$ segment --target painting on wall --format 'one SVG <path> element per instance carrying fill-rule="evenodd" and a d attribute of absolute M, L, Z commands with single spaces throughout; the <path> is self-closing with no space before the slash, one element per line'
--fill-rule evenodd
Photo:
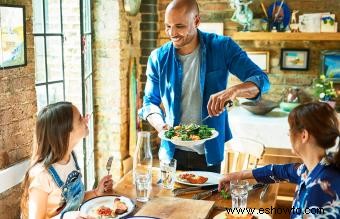
<path fill-rule="evenodd" d="M 283 70 L 300 70 L 300 71 L 304 70 L 308 70 L 309 58 L 309 50 L 307 49 L 281 49 L 281 55 L 280 64 L 280 68 Z"/>
<path fill-rule="evenodd" d="M 246 51 L 246 52 L 248 56 L 257 66 L 261 68 L 261 70 L 267 73 L 269 73 L 269 62 L 270 58 L 269 56 L 270 52 L 268 51 Z"/>
<path fill-rule="evenodd" d="M 340 82 L 340 50 L 335 50 L 333 51 L 327 50 L 321 52 L 321 74 L 323 74 L 329 79 Z"/>
<path fill-rule="evenodd" d="M 0 5 L 0 68 L 8 68 L 17 67 L 21 66 L 26 65 L 26 50 L 25 27 L 25 10 L 24 6 Z"/>

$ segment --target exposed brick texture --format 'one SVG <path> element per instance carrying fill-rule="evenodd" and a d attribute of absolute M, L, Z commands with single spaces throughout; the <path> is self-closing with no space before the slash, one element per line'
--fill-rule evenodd
<path fill-rule="evenodd" d="M 129 140 L 128 131 L 129 127 L 128 100 L 128 81 L 130 72 L 129 65 L 129 58 L 136 57 L 138 63 L 140 51 L 139 43 L 141 35 L 139 31 L 141 15 L 131 16 L 126 15 L 120 1 L 108 0 L 110 1 L 94 0 L 93 19 L 93 31 L 94 35 L 93 48 L 94 93 L 94 106 L 96 114 L 95 123 L 95 146 L 96 164 L 97 175 L 99 178 L 106 174 L 105 167 L 106 162 L 109 155 L 113 155 L 118 159 L 112 166 L 112 173 L 121 173 L 113 176 L 116 180 L 124 173 L 120 162 L 129 157 Z M 131 21 L 131 27 L 133 35 L 133 42 L 131 47 L 128 42 L 128 22 Z M 141 71 L 138 65 L 137 74 Z"/>
<path fill-rule="evenodd" d="M 9 0 L 1 3 L 16 5 L 25 6 L 26 20 L 27 66 L 8 69 L 0 69 L 0 169 L 4 169 L 25 159 L 30 157 L 36 111 L 35 76 L 34 51 L 34 47 L 32 31 L 32 0 Z M 20 213 L 19 204 L 21 193 L 20 184 L 5 192 L 0 194 L 0 218 L 13 219 L 19 218 Z"/>

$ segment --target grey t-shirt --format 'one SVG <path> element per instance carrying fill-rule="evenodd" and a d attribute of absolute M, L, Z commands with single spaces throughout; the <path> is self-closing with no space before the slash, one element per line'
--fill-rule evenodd
<path fill-rule="evenodd" d="M 182 83 L 181 107 L 180 112 L 181 120 L 181 124 L 189 124 L 191 123 L 200 124 L 201 120 L 201 115 L 202 99 L 200 93 L 200 45 L 190 54 L 184 55 L 178 55 L 182 65 L 183 70 Z M 204 154 L 204 145 L 202 144 L 197 146 L 191 147 L 176 146 L 176 148 L 187 151 L 194 151 L 200 154 Z"/>

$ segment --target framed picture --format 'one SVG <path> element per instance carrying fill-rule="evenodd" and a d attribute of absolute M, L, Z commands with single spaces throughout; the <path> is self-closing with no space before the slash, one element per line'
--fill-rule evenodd
<path fill-rule="evenodd" d="M 280 68 L 283 70 L 299 70 L 303 71 L 304 70 L 308 70 L 309 60 L 309 49 L 281 49 L 281 55 L 280 64 Z"/>
<path fill-rule="evenodd" d="M 269 73 L 269 64 L 270 56 L 269 58 L 270 52 L 268 51 L 246 51 L 246 52 L 248 56 L 257 66 L 261 68 L 264 72 Z"/>
<path fill-rule="evenodd" d="M 321 52 L 321 74 L 323 74 L 329 79 L 340 82 L 340 50 L 335 50 L 333 51 L 327 50 Z"/>
<path fill-rule="evenodd" d="M 214 33 L 219 35 L 223 35 L 224 26 L 223 23 L 200 23 L 199 27 L 198 27 L 201 31 L 205 32 Z"/>
<path fill-rule="evenodd" d="M 9 68 L 21 66 L 26 65 L 26 56 L 25 19 L 25 10 L 24 6 L 0 5 L 0 68 Z"/>

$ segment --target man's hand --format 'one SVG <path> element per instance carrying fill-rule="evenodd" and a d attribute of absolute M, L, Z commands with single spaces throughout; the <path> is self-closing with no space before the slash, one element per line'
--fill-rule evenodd
<path fill-rule="evenodd" d="M 163 120 L 162 116 L 156 113 L 152 113 L 154 114 L 150 114 L 147 118 L 147 120 L 157 131 L 158 132 L 159 132 L 163 130 L 167 130 L 171 127 L 170 126 L 166 124 Z"/>
<path fill-rule="evenodd" d="M 239 84 L 226 89 L 226 90 L 221 91 L 210 96 L 207 107 L 208 113 L 211 116 L 218 116 L 224 110 L 225 104 L 228 100 L 234 101 L 236 97 L 252 98 L 256 97 L 259 93 L 260 91 L 256 84 L 252 82 L 245 82 L 240 84 Z"/>
<path fill-rule="evenodd" d="M 234 101 L 234 100 L 237 96 L 238 92 L 235 86 L 234 86 L 222 91 L 221 91 L 210 96 L 207 107 L 208 113 L 211 116 L 218 116 L 224 110 L 225 104 L 228 100 L 230 100 Z"/>

